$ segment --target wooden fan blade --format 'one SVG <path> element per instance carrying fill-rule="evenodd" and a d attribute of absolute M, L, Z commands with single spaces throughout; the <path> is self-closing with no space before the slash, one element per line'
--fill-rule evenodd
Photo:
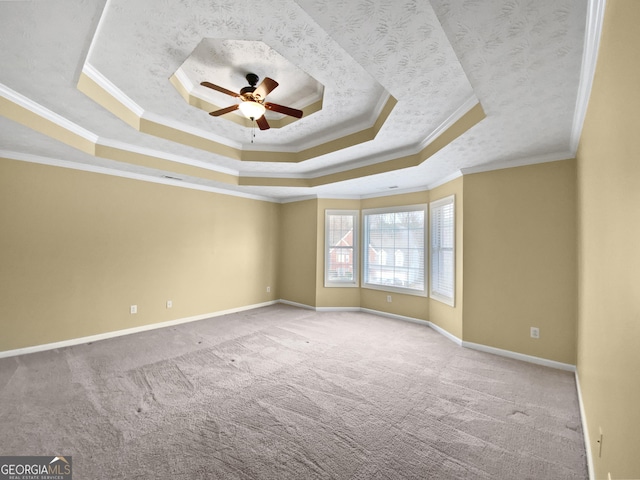
<path fill-rule="evenodd" d="M 284 106 L 267 102 L 264 103 L 265 108 L 269 110 L 298 118 L 302 118 L 303 112 L 299 110 Z"/>
<path fill-rule="evenodd" d="M 233 97 L 239 97 L 239 94 L 209 82 L 203 81 L 200 85 L 210 88 Z"/>
<path fill-rule="evenodd" d="M 261 83 L 256 89 L 253 93 L 253 95 L 263 99 L 280 84 L 271 78 L 265 77 Z"/>
<path fill-rule="evenodd" d="M 225 108 L 211 112 L 208 114 L 215 117 L 223 115 L 227 113 L 229 113 L 238 109 L 240 105 L 236 104 Z"/>
<path fill-rule="evenodd" d="M 270 127 L 267 120 L 263 114 L 257 121 L 256 121 L 261 131 L 262 130 L 266 130 L 270 128 Z"/>

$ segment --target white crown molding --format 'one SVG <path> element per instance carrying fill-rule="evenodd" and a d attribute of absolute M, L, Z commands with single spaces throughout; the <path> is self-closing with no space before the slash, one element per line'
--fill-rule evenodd
<path fill-rule="evenodd" d="M 39 116 L 91 142 L 95 143 L 99 139 L 97 135 L 41 105 L 23 95 L 0 83 L 0 96 L 21 107 L 26 109 Z"/>
<path fill-rule="evenodd" d="M 375 193 L 360 195 L 320 194 L 307 195 L 303 196 L 282 199 L 278 202 L 284 204 L 316 199 L 326 199 L 349 200 L 360 200 L 383 197 L 406 194 L 421 192 L 427 192 L 428 188 L 425 186 L 402 189 L 395 189 L 387 191 L 383 191 Z"/>
<path fill-rule="evenodd" d="M 322 136 L 315 135 L 308 137 L 313 139 L 308 141 L 289 146 L 264 144 L 259 146 L 243 145 L 238 144 L 234 147 L 247 152 L 258 151 L 297 153 L 305 150 L 358 132 L 373 126 L 381 114 L 391 96 L 385 89 L 385 94 L 380 96 L 374 108 L 370 110 L 368 117 L 358 122 L 351 122 L 346 128 L 341 126 L 338 130 L 333 129 Z M 180 67 L 174 74 L 176 79 L 189 94 L 203 101 L 211 103 L 211 100 L 199 94 L 195 86 Z M 298 100 L 290 105 L 296 108 L 312 103 L 321 92 L 315 92 L 304 98 Z M 188 126 L 181 126 L 176 122 L 171 123 L 170 120 L 156 115 L 155 121 L 187 131 Z M 211 135 L 204 132 L 199 133 L 194 129 L 191 133 L 202 136 Z M 227 139 L 215 140 L 226 144 Z"/>
<path fill-rule="evenodd" d="M 162 159 L 181 164 L 188 165 L 212 171 L 236 176 L 240 175 L 239 171 L 232 169 L 215 165 L 202 161 L 192 159 L 148 148 L 130 144 L 116 140 L 104 138 L 99 138 L 95 144 L 110 147 Z"/>
<path fill-rule="evenodd" d="M 496 170 L 546 163 L 571 159 L 575 158 L 574 154 L 570 152 L 559 152 L 554 153 L 522 158 L 509 161 L 490 163 L 461 169 L 462 174 L 466 175 L 491 171 Z"/>
<path fill-rule="evenodd" d="M 82 72 L 102 88 L 112 97 L 141 119 L 145 119 L 192 135 L 219 143 L 223 145 L 238 149 L 242 148 L 241 144 L 213 134 L 209 132 L 168 118 L 150 111 L 146 111 L 117 87 L 105 76 L 89 63 L 85 63 Z"/>
<path fill-rule="evenodd" d="M 295 145 L 286 147 L 281 145 L 259 145 L 254 146 L 248 145 L 244 145 L 244 151 L 248 152 L 257 151 L 269 151 L 298 153 L 333 141 L 337 141 L 350 135 L 355 134 L 373 127 L 380 116 L 391 95 L 387 94 L 380 97 L 378 102 L 367 117 L 359 120 L 355 119 L 347 125 L 339 125 L 330 129 L 325 133 L 321 135 L 317 134 L 309 135 L 307 141 L 303 142 L 299 142 Z M 357 145 L 357 144 L 331 151 L 325 155 L 330 155 L 344 149 Z M 322 114 L 322 110 L 314 113 L 314 115 L 318 115 Z M 325 175 L 323 171 L 316 176 Z"/>
<path fill-rule="evenodd" d="M 148 331 L 212 318 L 220 316 L 273 305 L 279 301 L 270 301 L 263 303 L 209 313 L 157 323 L 99 334 L 71 339 L 63 341 L 40 345 L 4 351 L 0 351 L 0 358 L 4 358 L 51 350 L 114 338 L 126 335 Z"/>
<path fill-rule="evenodd" d="M 205 139 L 233 148 L 240 150 L 245 150 L 242 144 L 214 134 L 208 131 L 180 122 L 146 110 L 141 117 L 152 122 L 186 133 Z"/>
<path fill-rule="evenodd" d="M 144 113 L 144 109 L 135 102 L 117 87 L 100 72 L 87 61 L 82 68 L 82 73 L 92 80 L 105 90 L 110 95 L 132 112 L 139 117 L 142 117 Z"/>
<path fill-rule="evenodd" d="M 303 196 L 288 198 L 281 199 L 277 202 L 282 204 L 293 203 L 310 200 L 319 199 L 318 195 L 306 195 L 308 196 Z M 287 301 L 283 300 L 282 299 L 282 303 L 288 303 Z"/>
<path fill-rule="evenodd" d="M 112 6 L 112 0 L 106 0 L 104 5 L 100 12 L 100 18 L 91 38 L 91 42 L 88 49 L 85 59 L 85 64 L 92 57 L 93 53 L 94 47 L 98 40 L 97 39 L 101 37 L 102 29 L 103 31 L 106 14 Z"/>
<path fill-rule="evenodd" d="M 457 170 L 459 171 L 454 172 L 451 174 L 440 179 L 435 182 L 428 185 L 426 189 L 431 190 L 443 185 L 463 176 L 463 174 L 461 170 Z"/>
<path fill-rule="evenodd" d="M 302 179 L 306 179 L 313 178 L 308 175 L 309 174 L 301 173 L 273 172 L 262 172 L 244 171 L 240 170 L 238 175 L 242 176 L 260 178 L 273 178 Z"/>
<path fill-rule="evenodd" d="M 390 189 L 382 191 L 376 193 L 366 194 L 360 196 L 361 199 L 368 199 L 382 197 L 392 196 L 406 194 L 421 192 L 425 192 L 429 189 L 425 186 L 414 187 L 401 189 Z"/>
<path fill-rule="evenodd" d="M 427 147 L 432 142 L 459 120 L 475 106 L 475 105 L 480 103 L 476 96 L 473 95 L 468 98 L 443 122 L 432 131 L 419 145 L 416 151 L 416 153 Z"/>
<path fill-rule="evenodd" d="M 383 197 L 429 191 L 426 186 L 419 186 L 419 187 L 400 189 L 395 189 L 387 191 L 383 191 L 375 193 L 360 195 L 320 194 L 307 195 L 281 199 L 279 203 L 284 204 L 316 199 L 354 200 L 360 200 Z"/>
<path fill-rule="evenodd" d="M 114 169 L 95 165 L 62 160 L 19 152 L 0 150 L 0 158 L 4 158 L 21 161 L 94 173 L 166 185 L 212 193 L 238 197 L 274 203 L 279 203 L 278 200 L 273 198 L 226 189 L 191 183 L 188 181 L 176 179 L 174 172 L 163 172 L 157 176 L 153 175 Z M 174 178 L 167 178 L 163 176 L 165 174 L 170 175 Z"/>
<path fill-rule="evenodd" d="M 604 17 L 606 0 L 589 0 L 586 25 L 584 46 L 580 79 L 573 121 L 570 144 L 573 155 L 577 152 L 591 92 L 597 61 L 598 52 Z"/>
<path fill-rule="evenodd" d="M 195 94 L 195 85 L 191 81 L 188 76 L 183 70 L 181 65 L 176 71 L 174 75 L 177 81 L 182 85 L 184 89 L 192 95 L 196 96 L 202 100 L 207 100 Z"/>
<path fill-rule="evenodd" d="M 352 134 L 373 126 L 381 113 L 391 94 L 382 95 L 369 117 L 363 121 L 351 123 L 346 128 L 342 127 L 338 130 L 333 130 L 322 136 L 313 135 L 312 141 L 308 141 L 303 144 L 285 146 L 265 144 L 258 146 L 245 145 L 214 134 L 210 132 L 166 117 L 150 111 L 145 110 L 135 102 L 92 65 L 88 62 L 83 65 L 82 72 L 102 88 L 111 96 L 140 118 L 144 119 L 230 147 L 246 152 L 259 151 L 298 153 L 305 150 Z M 209 101 L 195 93 L 193 84 L 179 68 L 175 74 L 176 78 L 189 93 L 205 101 Z M 260 173 L 252 176 L 260 177 Z"/>
<path fill-rule="evenodd" d="M 317 178 L 322 176 L 345 172 L 354 169 L 369 166 L 407 156 L 419 154 L 425 148 L 439 136 L 452 126 L 456 122 L 472 109 L 480 101 L 473 95 L 466 100 L 444 121 L 439 125 L 423 140 L 418 144 L 406 148 L 396 149 L 367 157 L 367 159 L 344 164 L 339 167 L 332 167 L 316 170 L 310 173 L 308 178 Z"/>
<path fill-rule="evenodd" d="M 349 200 L 358 200 L 362 199 L 362 195 L 349 195 L 329 194 L 325 194 L 319 193 L 321 194 L 316 195 L 316 198 L 321 199 L 328 199 Z"/>
<path fill-rule="evenodd" d="M 408 148 L 396 149 L 375 155 L 368 156 L 366 160 L 358 160 L 347 163 L 343 163 L 337 167 L 332 167 L 322 168 L 309 172 L 307 178 L 318 178 L 323 176 L 336 174 L 360 168 L 365 167 L 392 160 L 406 156 L 413 155 L 419 152 L 415 147 L 410 147 Z M 320 157 L 315 157 L 315 159 L 322 158 Z"/>

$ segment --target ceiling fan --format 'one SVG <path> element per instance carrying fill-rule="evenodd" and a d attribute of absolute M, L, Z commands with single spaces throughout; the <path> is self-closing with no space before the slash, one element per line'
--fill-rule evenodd
<path fill-rule="evenodd" d="M 266 96 L 279 85 L 275 80 L 265 77 L 259 86 L 255 87 L 259 79 L 258 75 L 250 73 L 245 76 L 250 86 L 244 87 L 237 93 L 206 81 L 201 82 L 201 85 L 231 96 L 236 97 L 240 99 L 240 103 L 216 111 L 210 112 L 210 115 L 217 117 L 234 111 L 239 109 L 245 117 L 251 120 L 255 120 L 261 130 L 266 130 L 270 128 L 267 120 L 264 115 L 265 111 L 268 110 L 299 118 L 303 117 L 303 111 L 265 101 Z"/>

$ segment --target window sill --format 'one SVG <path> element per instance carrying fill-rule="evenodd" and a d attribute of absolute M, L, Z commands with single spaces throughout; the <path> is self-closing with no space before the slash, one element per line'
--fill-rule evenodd
<path fill-rule="evenodd" d="M 455 299 L 453 298 L 446 297 L 432 293 L 429 297 L 431 299 L 447 305 L 451 307 L 455 307 Z"/>
<path fill-rule="evenodd" d="M 423 297 L 428 297 L 426 291 L 415 290 L 387 285 L 363 284 L 362 288 L 366 289 L 382 291 L 401 294 Z"/>
<path fill-rule="evenodd" d="M 331 283 L 326 283 L 324 284 L 324 288 L 358 288 L 360 284 L 354 283 L 347 283 L 329 282 Z"/>

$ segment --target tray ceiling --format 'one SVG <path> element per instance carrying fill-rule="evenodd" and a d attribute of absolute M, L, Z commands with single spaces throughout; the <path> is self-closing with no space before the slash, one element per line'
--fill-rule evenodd
<path fill-rule="evenodd" d="M 284 201 L 305 196 L 359 196 L 431 186 L 469 169 L 569 158 L 575 155 L 572 134 L 579 90 L 588 2 L 575 0 L 434 0 L 427 2 L 388 0 L 268 0 L 258 3 L 245 1 L 145 0 L 37 1 L 0 1 L 0 156 L 126 176 L 201 189 L 234 193 Z M 266 115 L 276 128 L 261 132 L 236 114 L 213 118 L 206 112 L 233 104 L 236 99 L 198 85 L 206 80 L 236 92 L 246 84 L 245 75 L 251 72 L 280 82 L 267 100 L 304 110 L 304 118 L 295 121 L 270 112 Z"/>

